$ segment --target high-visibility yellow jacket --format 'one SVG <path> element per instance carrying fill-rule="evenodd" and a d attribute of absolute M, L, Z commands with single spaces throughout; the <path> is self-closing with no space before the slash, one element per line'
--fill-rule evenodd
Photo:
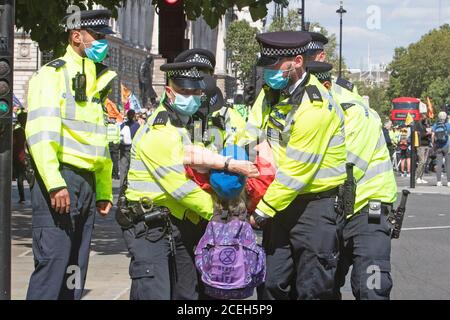
<path fill-rule="evenodd" d="M 220 109 L 213 113 L 208 122 L 208 131 L 209 141 L 211 141 L 211 145 L 215 151 L 220 152 L 227 146 L 237 144 L 239 140 L 241 140 L 245 133 L 246 123 L 239 112 L 235 109 L 231 107 L 223 107 Z M 218 127 L 211 118 L 217 118 L 222 117 L 222 123 Z M 222 125 L 224 127 L 219 127 Z"/>
<path fill-rule="evenodd" d="M 41 68 L 30 80 L 28 96 L 28 107 L 29 111 L 26 129 L 27 140 L 36 166 L 48 192 L 66 187 L 66 183 L 60 173 L 60 163 L 65 163 L 78 168 L 94 172 L 96 180 L 96 200 L 112 201 L 112 182 L 111 178 L 112 166 L 108 148 L 106 124 L 107 119 L 102 107 L 103 100 L 110 90 L 110 82 L 116 77 L 116 73 L 109 70 L 105 65 L 96 64 L 87 58 L 82 58 L 68 45 L 66 54 L 60 59 L 54 61 Z M 72 80 L 78 73 L 82 73 L 82 66 L 83 60 L 85 65 L 87 102 L 75 102 Z"/>
<path fill-rule="evenodd" d="M 382 130 L 382 125 L 381 120 L 376 111 L 368 107 L 363 98 L 357 94 L 335 83 L 330 92 L 341 105 L 345 113 L 345 128 L 347 157 L 347 161 L 355 164 L 354 171 L 354 175 L 357 182 L 355 205 L 355 213 L 357 213 L 368 204 L 369 200 L 379 200 L 385 203 L 395 203 L 397 194 L 397 187 L 390 157 Z"/>
<path fill-rule="evenodd" d="M 109 122 L 107 125 L 107 138 L 109 143 L 118 144 L 120 144 L 120 126 L 116 123 Z"/>
<path fill-rule="evenodd" d="M 294 91 L 290 97 L 281 96 L 279 102 L 272 106 L 266 104 L 265 92 L 260 94 L 252 110 L 247 127 L 250 131 L 247 137 L 259 136 L 260 139 L 266 137 L 272 147 L 277 167 L 276 177 L 257 208 L 264 213 L 270 216 L 274 216 L 280 211 L 284 210 L 298 195 L 323 192 L 335 188 L 343 183 L 346 177 L 345 166 L 346 154 L 345 150 L 344 119 L 341 109 L 330 97 L 323 85 L 312 75 L 307 75 L 304 81 Z"/>
<path fill-rule="evenodd" d="M 190 134 L 178 120 L 173 111 L 165 107 L 164 100 L 155 111 L 144 126 L 137 132 L 132 144 L 130 168 L 128 174 L 128 181 L 126 193 L 126 198 L 130 201 L 138 201 L 144 197 L 150 198 L 155 205 L 167 207 L 176 218 L 181 219 L 186 215 L 193 223 L 199 222 L 199 215 L 207 220 L 211 219 L 213 212 L 213 201 L 211 195 L 204 191 L 194 182 L 186 177 L 184 165 L 184 146 L 192 143 Z"/>

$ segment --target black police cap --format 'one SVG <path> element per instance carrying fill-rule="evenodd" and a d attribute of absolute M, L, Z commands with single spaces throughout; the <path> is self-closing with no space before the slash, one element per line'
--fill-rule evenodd
<path fill-rule="evenodd" d="M 196 62 L 200 63 L 205 64 L 205 70 L 213 72 L 216 65 L 215 55 L 210 51 L 205 49 L 195 48 L 193 49 L 186 50 L 180 53 L 174 60 L 174 62 Z"/>
<path fill-rule="evenodd" d="M 112 14 L 110 10 L 87 10 L 85 11 L 80 11 L 78 18 L 76 13 L 65 17 L 64 22 L 66 30 L 81 29 L 90 30 L 96 33 L 105 34 L 107 35 L 116 33 L 110 28 L 109 24 Z"/>
<path fill-rule="evenodd" d="M 273 32 L 260 34 L 256 36 L 256 39 L 260 45 L 261 49 L 261 57 L 257 64 L 260 66 L 267 66 L 275 64 L 282 58 L 289 57 L 294 57 L 305 53 L 311 40 L 311 36 L 308 32 L 300 31 L 283 31 L 279 32 Z"/>
<path fill-rule="evenodd" d="M 312 40 L 309 44 L 308 46 L 308 50 L 324 50 L 324 46 L 329 42 L 328 38 L 323 35 L 323 34 L 316 32 L 309 32 L 309 33 L 311 36 Z"/>
<path fill-rule="evenodd" d="M 333 65 L 332 65 L 328 63 L 316 61 L 308 61 L 306 64 L 306 70 L 317 77 L 320 81 L 330 81 L 331 79 L 331 70 L 333 69 Z"/>
<path fill-rule="evenodd" d="M 204 90 L 206 87 L 204 81 L 204 75 L 201 71 L 202 68 L 204 68 L 204 64 L 196 62 L 175 62 L 173 63 L 169 63 L 163 64 L 160 68 L 161 71 L 166 72 L 168 78 L 174 82 L 178 86 L 183 88 L 192 89 L 200 89 Z"/>

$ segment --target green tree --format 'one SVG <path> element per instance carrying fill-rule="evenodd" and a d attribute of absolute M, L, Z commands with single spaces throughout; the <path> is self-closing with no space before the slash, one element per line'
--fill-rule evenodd
<path fill-rule="evenodd" d="M 269 32 L 284 31 L 296 31 L 301 30 L 301 15 L 297 14 L 297 10 L 289 10 L 286 16 L 282 17 L 277 16 L 273 16 L 273 19 L 271 25 L 270 25 L 268 30 Z"/>
<path fill-rule="evenodd" d="M 245 20 L 231 22 L 226 34 L 225 45 L 226 49 L 230 51 L 230 61 L 234 70 L 236 71 L 238 78 L 242 83 L 249 83 L 251 76 L 253 67 L 256 61 L 259 50 L 258 44 L 255 38 L 258 32 L 257 28 L 253 27 Z"/>
<path fill-rule="evenodd" d="M 428 96 L 435 101 L 435 105 L 442 104 L 448 99 L 449 91 L 449 87 L 447 83 L 450 78 L 450 69 L 448 66 L 450 59 L 450 25 L 446 24 L 439 28 L 431 31 L 425 35 L 417 42 L 405 48 L 397 48 L 395 52 L 393 60 L 389 67 L 391 74 L 388 95 L 390 99 L 400 96 L 409 96 L 424 99 Z"/>
<path fill-rule="evenodd" d="M 450 76 L 446 78 L 438 77 L 431 83 L 427 89 L 422 95 L 422 100 L 425 101 L 427 97 L 430 97 L 434 106 L 439 110 L 446 111 L 442 108 L 445 104 L 450 102 Z"/>
<path fill-rule="evenodd" d="M 328 38 L 329 42 L 325 46 L 326 59 L 328 63 L 332 64 L 334 67 L 334 75 L 338 75 L 339 61 L 339 49 L 336 36 L 334 33 L 331 33 L 325 28 L 315 21 L 314 23 L 311 23 L 309 31 L 313 31 L 318 32 L 322 34 Z M 342 69 L 345 77 L 345 71 L 347 67 L 345 63 L 345 59 L 343 57 L 342 62 Z"/>
<path fill-rule="evenodd" d="M 61 25 L 62 20 L 67 14 L 67 9 L 70 5 L 74 5 L 78 6 L 82 9 L 92 8 L 94 4 L 98 4 L 112 10 L 114 17 L 117 17 L 117 8 L 125 4 L 128 0 L 52 0 L 48 1 L 36 0 L 16 0 L 16 26 L 31 35 L 31 39 L 39 43 L 41 51 L 53 51 L 55 56 L 59 55 L 63 52 L 67 38 L 67 35 Z M 236 6 L 240 10 L 245 7 L 249 7 L 249 10 L 254 21 L 264 18 L 267 14 L 267 6 L 272 0 L 224 0 L 220 1 L 214 0 L 183 0 L 183 6 L 184 12 L 189 20 L 195 20 L 202 16 L 211 28 L 215 28 L 220 20 L 225 14 L 227 10 Z M 288 4 L 288 0 L 274 0 L 274 2 L 281 4 L 286 7 Z M 152 0 L 152 5 L 157 6 L 162 0 Z"/>
<path fill-rule="evenodd" d="M 372 86 L 368 85 L 365 82 L 357 81 L 354 84 L 357 86 L 359 94 L 362 96 L 369 96 L 369 103 L 371 108 L 377 111 L 382 119 L 389 119 L 390 115 L 391 105 L 390 99 L 388 98 L 386 86 L 380 85 L 376 85 Z"/>

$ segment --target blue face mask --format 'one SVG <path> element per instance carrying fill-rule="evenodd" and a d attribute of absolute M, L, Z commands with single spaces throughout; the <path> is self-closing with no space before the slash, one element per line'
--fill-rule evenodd
<path fill-rule="evenodd" d="M 174 109 L 182 115 L 185 116 L 191 116 L 197 112 L 201 105 L 201 96 L 197 95 L 185 96 L 180 94 L 176 94 L 175 102 L 172 105 Z"/>
<path fill-rule="evenodd" d="M 85 48 L 85 52 L 88 58 L 94 62 L 97 63 L 101 62 L 105 59 L 108 52 L 109 46 L 108 41 L 105 39 L 100 39 L 102 40 L 97 40 L 92 42 L 92 46 L 89 48 Z"/>
<path fill-rule="evenodd" d="M 264 80 L 267 85 L 273 89 L 282 89 L 286 88 L 289 82 L 290 78 L 290 76 L 287 77 L 283 77 L 283 73 L 287 71 L 291 71 L 293 69 L 287 70 L 282 70 L 264 69 Z"/>

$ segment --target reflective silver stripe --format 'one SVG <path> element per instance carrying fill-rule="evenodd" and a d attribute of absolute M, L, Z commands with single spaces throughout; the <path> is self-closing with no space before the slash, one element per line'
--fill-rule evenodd
<path fill-rule="evenodd" d="M 76 104 L 74 96 L 72 95 L 70 81 L 71 80 L 68 73 L 66 66 L 63 67 L 63 68 L 66 86 L 66 103 L 65 118 L 70 119 L 76 119 Z"/>
<path fill-rule="evenodd" d="M 151 182 L 145 181 L 134 181 L 132 180 L 128 182 L 128 188 L 138 191 L 143 192 L 149 192 L 158 193 L 165 192 L 157 182 L 149 181 Z"/>
<path fill-rule="evenodd" d="M 376 146 L 376 149 L 379 149 L 386 144 L 385 138 L 383 132 L 381 132 L 381 134 Z"/>
<path fill-rule="evenodd" d="M 363 171 L 366 171 L 368 166 L 368 162 L 351 152 L 349 151 L 347 151 L 347 161 L 350 162 L 354 163 L 356 167 L 357 167 Z"/>
<path fill-rule="evenodd" d="M 196 189 L 200 189 L 198 185 L 194 182 L 189 180 L 189 181 L 182 185 L 181 187 L 174 191 L 170 193 L 172 197 L 173 197 L 178 200 L 180 200 L 187 196 L 188 194 L 192 192 Z"/>
<path fill-rule="evenodd" d="M 143 161 L 135 159 L 132 158 L 130 161 L 130 170 L 139 171 L 143 171 L 147 172 L 148 170 L 148 169 L 143 162 Z"/>
<path fill-rule="evenodd" d="M 42 107 L 35 110 L 30 111 L 27 115 L 27 121 L 32 121 L 37 119 L 41 117 L 61 117 L 60 110 L 59 108 L 47 107 Z"/>
<path fill-rule="evenodd" d="M 36 144 L 42 141 L 52 141 L 61 144 L 61 138 L 60 133 L 56 132 L 48 131 L 41 131 L 27 138 L 28 143 L 31 147 Z"/>
<path fill-rule="evenodd" d="M 266 137 L 265 130 L 263 130 L 252 124 L 253 123 L 248 122 L 245 129 L 250 135 L 251 139 L 259 139 L 259 141 L 263 141 Z"/>
<path fill-rule="evenodd" d="M 337 136 L 333 136 L 331 140 L 330 139 L 329 148 L 330 148 L 334 147 L 339 146 L 345 143 L 345 137 L 342 135 L 335 135 Z"/>
<path fill-rule="evenodd" d="M 181 136 L 182 138 L 183 145 L 192 145 L 191 137 L 181 128 L 179 128 L 177 127 L 176 129 Z"/>
<path fill-rule="evenodd" d="M 63 125 L 70 129 L 75 131 L 86 132 L 105 135 L 107 134 L 107 128 L 103 125 L 99 125 L 79 120 L 73 120 L 63 119 L 62 121 Z"/>
<path fill-rule="evenodd" d="M 185 172 L 185 170 L 184 165 L 181 165 L 177 165 L 165 167 L 160 167 L 156 169 L 151 174 L 161 179 L 168 174 L 172 172 L 175 172 L 180 174 L 184 174 Z"/>
<path fill-rule="evenodd" d="M 61 145 L 64 147 L 70 148 L 86 154 L 95 157 L 103 157 L 108 158 L 109 154 L 108 149 L 104 146 L 87 145 L 67 137 L 63 137 Z"/>
<path fill-rule="evenodd" d="M 382 174 L 390 171 L 393 170 L 392 164 L 390 160 L 386 161 L 378 164 L 373 167 L 368 169 L 366 173 L 358 183 L 358 185 L 360 185 L 373 178 L 380 174 Z"/>
<path fill-rule="evenodd" d="M 278 170 L 276 176 L 276 180 L 280 183 L 289 188 L 293 190 L 299 191 L 303 189 L 306 185 L 306 184 L 291 177 L 287 175 L 280 170 Z"/>
<path fill-rule="evenodd" d="M 342 164 L 337 167 L 329 168 L 320 168 L 317 172 L 315 176 L 315 178 L 319 179 L 323 179 L 328 178 L 338 177 L 346 173 L 345 164 Z"/>
<path fill-rule="evenodd" d="M 308 163 L 316 164 L 321 162 L 323 157 L 322 155 L 309 153 L 296 150 L 288 146 L 286 150 L 286 156 L 294 160 L 303 162 Z"/>
<path fill-rule="evenodd" d="M 29 137 L 27 140 L 29 145 L 32 146 L 42 141 L 52 141 L 57 143 L 64 147 L 70 148 L 92 156 L 99 156 L 107 158 L 109 155 L 108 148 L 100 146 L 88 145 L 78 142 L 67 137 L 61 137 L 60 133 L 48 131 L 43 131 Z"/>

